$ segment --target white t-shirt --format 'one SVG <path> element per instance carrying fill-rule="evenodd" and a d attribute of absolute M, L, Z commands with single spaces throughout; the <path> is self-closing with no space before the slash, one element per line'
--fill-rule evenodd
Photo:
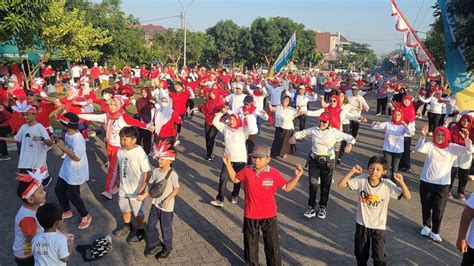
<path fill-rule="evenodd" d="M 72 77 L 75 78 L 79 78 L 81 75 L 82 68 L 80 66 L 76 65 L 72 68 L 71 67 Z"/>
<path fill-rule="evenodd" d="M 80 161 L 73 161 L 67 154 L 64 160 L 59 172 L 59 176 L 69 184 L 72 185 L 81 185 L 89 180 L 89 173 L 88 160 L 86 150 L 86 146 L 85 141 L 82 135 L 77 130 L 74 135 L 70 135 L 66 132 L 65 139 L 65 146 L 69 149 L 73 151 L 77 157 L 81 159 Z"/>
<path fill-rule="evenodd" d="M 294 124 L 293 122 L 294 118 L 298 116 L 298 114 L 297 110 L 292 107 L 287 107 L 285 108 L 281 105 L 277 106 L 274 110 L 275 112 L 275 127 L 281 127 L 282 129 L 289 130 L 293 130 L 294 128 Z"/>
<path fill-rule="evenodd" d="M 15 218 L 14 232 L 15 240 L 14 238 L 13 250 L 14 256 L 18 258 L 29 258 L 32 254 L 32 247 L 31 243 L 27 238 L 23 232 L 22 228 L 24 228 L 28 231 L 32 229 L 30 226 L 33 227 L 36 226 L 36 233 L 44 231 L 43 229 L 39 224 L 36 218 L 36 211 L 25 207 L 21 206 Z M 33 226 L 33 220 L 36 225 Z"/>
<path fill-rule="evenodd" d="M 231 94 L 227 96 L 226 95 L 225 101 L 229 103 L 231 108 L 230 109 L 231 113 L 237 113 L 238 109 L 244 106 L 244 100 L 247 95 L 245 94 L 241 94 L 239 95 L 235 94 Z"/>
<path fill-rule="evenodd" d="M 122 192 L 129 198 L 135 198 L 139 192 L 141 186 L 144 181 L 143 176 L 144 173 L 151 171 L 151 170 L 147 154 L 144 151 L 142 147 L 138 145 L 131 149 L 132 150 L 127 150 L 123 148 L 120 148 L 117 154 L 118 164 L 120 175 L 120 183 L 119 187 Z"/>
<path fill-rule="evenodd" d="M 162 205 L 163 203 L 166 199 L 172 192 L 174 188 L 179 188 L 178 177 L 178 176 L 174 170 L 170 170 L 172 171 L 170 174 L 168 178 L 166 187 L 163 194 L 160 197 L 156 198 L 152 198 L 152 204 L 154 205 L 161 210 L 167 212 L 173 212 L 174 210 L 175 199 L 173 198 L 168 205 L 169 206 L 165 209 Z M 155 183 L 165 179 L 167 172 L 161 172 L 159 168 L 156 168 L 153 172 L 151 177 L 149 181 L 149 184 Z"/>
<path fill-rule="evenodd" d="M 449 185 L 451 182 L 451 168 L 455 159 L 459 156 L 467 152 L 472 152 L 472 143 L 469 141 L 466 146 L 461 146 L 450 142 L 447 148 L 442 149 L 436 146 L 431 142 L 425 142 L 425 138 L 421 136 L 416 145 L 416 149 L 418 152 L 426 154 L 426 158 L 420 176 L 421 180 L 432 184 L 443 185 Z"/>
<path fill-rule="evenodd" d="M 335 144 L 343 140 L 350 144 L 354 145 L 356 141 L 351 135 L 342 132 L 337 129 L 333 128 L 322 130 L 317 126 L 293 133 L 296 139 L 302 139 L 307 136 L 311 136 L 312 142 L 311 152 L 316 155 L 323 156 L 329 156 L 331 160 L 335 158 Z"/>
<path fill-rule="evenodd" d="M 403 190 L 390 180 L 382 178 L 380 184 L 373 188 L 369 183 L 369 177 L 366 173 L 349 179 L 348 185 L 351 190 L 357 190 L 359 196 L 356 217 L 356 222 L 359 224 L 371 229 L 386 230 L 386 225 L 388 205 L 390 198 L 398 198 L 402 194 Z"/>
<path fill-rule="evenodd" d="M 233 129 L 221 122 L 220 120 L 223 114 L 220 112 L 215 115 L 213 120 L 213 124 L 224 136 L 224 143 L 225 145 L 224 150 L 224 154 L 230 155 L 231 162 L 247 162 L 247 157 L 246 140 L 250 133 L 249 128 L 247 127 L 241 127 L 237 129 Z"/>
<path fill-rule="evenodd" d="M 474 230 L 473 226 L 474 218 L 472 218 L 470 224 L 469 228 L 467 232 L 466 240 L 469 247 L 474 248 Z M 466 202 L 466 205 L 471 208 L 474 209 L 474 194 L 471 194 L 471 195 Z"/>
<path fill-rule="evenodd" d="M 68 250 L 67 237 L 61 233 L 55 232 L 43 232 L 38 234 L 33 238 L 32 243 L 33 251 L 35 262 L 35 266 L 43 266 L 66 265 L 66 263 L 60 260 L 69 256 L 70 254 Z"/>
<path fill-rule="evenodd" d="M 403 125 L 396 125 L 390 121 L 391 122 L 373 123 L 372 128 L 376 130 L 385 130 L 385 135 L 383 147 L 384 151 L 395 153 L 404 153 L 404 135 L 409 132 L 409 129 Z"/>
<path fill-rule="evenodd" d="M 34 141 L 32 140 L 34 136 L 42 137 L 46 140 L 49 140 L 50 138 L 44 126 L 39 123 L 36 124 L 32 126 L 30 126 L 27 124 L 22 125 L 17 133 L 14 137 L 16 141 L 21 143 L 21 151 L 19 160 L 18 164 L 18 168 L 27 169 L 38 168 L 46 166 L 47 151 L 51 148 L 42 141 Z"/>

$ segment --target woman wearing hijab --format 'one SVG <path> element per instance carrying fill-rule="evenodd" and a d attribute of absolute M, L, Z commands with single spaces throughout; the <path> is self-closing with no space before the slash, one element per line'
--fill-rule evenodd
<path fill-rule="evenodd" d="M 249 128 L 243 125 L 241 118 L 237 113 L 229 114 L 228 121 L 226 124 L 220 121 L 223 115 L 228 112 L 228 107 L 224 107 L 220 113 L 216 114 L 213 120 L 213 124 L 216 129 L 224 135 L 224 154 L 230 156 L 232 167 L 237 173 L 246 166 L 247 159 L 246 140 L 250 133 Z M 222 165 L 222 167 L 219 182 L 218 194 L 216 198 L 210 202 L 214 206 L 219 207 L 223 207 L 224 203 L 224 194 L 229 176 L 225 164 Z M 236 204 L 238 201 L 238 196 L 241 185 L 240 183 L 234 183 L 234 187 L 232 194 L 231 203 Z"/>
<path fill-rule="evenodd" d="M 448 196 L 449 189 L 451 182 L 451 168 L 456 158 L 468 152 L 472 153 L 472 143 L 469 137 L 469 131 L 463 128 L 459 133 L 460 138 L 464 139 L 465 147 L 451 142 L 451 132 L 445 127 L 437 127 L 434 131 L 432 142 L 426 142 L 426 136 L 429 132 L 429 128 L 426 124 L 421 131 L 422 137 L 417 141 L 416 149 L 418 152 L 426 154 L 426 157 L 420 177 L 420 197 L 422 208 L 423 227 L 420 235 L 429 237 L 436 242 L 441 242 L 440 231 L 440 227 Z"/>
<path fill-rule="evenodd" d="M 112 199 L 112 195 L 118 192 L 117 185 L 118 187 L 117 162 L 117 153 L 121 145 L 119 133 L 122 128 L 128 126 L 134 126 L 140 128 L 145 128 L 153 132 L 154 127 L 150 126 L 143 122 L 137 120 L 127 114 L 123 108 L 123 103 L 122 99 L 118 97 L 114 97 L 109 101 L 103 114 L 80 114 L 79 117 L 83 120 L 100 122 L 105 124 L 106 138 L 105 136 L 107 158 L 109 163 L 107 172 L 105 189 L 102 193 L 103 196 L 110 200 Z"/>
<path fill-rule="evenodd" d="M 335 144 L 344 140 L 348 143 L 345 149 L 349 153 L 355 143 L 355 138 L 331 126 L 332 117 L 329 112 L 325 112 L 320 115 L 318 126 L 312 127 L 305 130 L 296 132 L 289 140 L 290 143 L 295 144 L 297 139 L 302 139 L 311 135 L 312 145 L 307 163 L 309 170 L 309 190 L 308 209 L 304 214 L 305 217 L 312 218 L 316 216 L 316 210 L 315 212 L 317 191 L 319 183 L 321 185 L 318 218 L 322 219 L 326 219 L 326 209 L 335 166 Z"/>
<path fill-rule="evenodd" d="M 217 113 L 218 113 L 224 108 L 225 104 L 223 98 L 219 93 L 219 90 L 211 90 L 207 95 L 207 101 L 197 109 L 205 115 L 204 121 L 205 136 L 206 148 L 206 155 L 205 159 L 209 161 L 213 161 L 214 156 L 213 151 L 215 140 L 218 132 L 217 128 L 213 124 L 213 120 Z M 193 110 L 196 111 L 196 109 Z"/>
<path fill-rule="evenodd" d="M 271 156 L 273 157 L 280 156 L 286 159 L 288 154 L 293 154 L 294 150 L 294 145 L 288 143 L 290 138 L 294 131 L 294 125 L 293 120 L 298 116 L 298 112 L 295 108 L 291 107 L 291 96 L 285 96 L 282 100 L 282 104 L 276 107 L 269 105 L 270 111 L 275 112 L 275 131 L 274 140 L 271 149 Z"/>
<path fill-rule="evenodd" d="M 162 141 L 166 141 L 173 147 L 175 144 L 177 133 L 176 129 L 176 125 L 179 125 L 183 122 L 180 116 L 173 108 L 173 102 L 167 93 L 161 93 L 159 105 L 155 105 L 156 109 L 154 117 L 155 129 L 155 141 L 157 144 L 160 140 Z"/>
<path fill-rule="evenodd" d="M 415 127 L 416 113 L 413 102 L 413 97 L 410 95 L 405 95 L 402 100 L 402 104 L 400 105 L 400 109 L 403 115 L 403 120 L 409 129 L 409 132 L 405 133 L 404 138 L 404 151 L 397 169 L 404 169 L 408 173 L 412 173 L 411 166 L 411 140 L 415 133 Z"/>
<path fill-rule="evenodd" d="M 458 177 L 458 199 L 462 201 L 466 201 L 465 194 L 465 189 L 468 180 L 468 176 L 472 162 L 472 152 L 466 152 L 459 156 L 454 160 L 453 165 L 451 169 L 451 181 L 448 194 L 448 198 L 453 199 L 452 191 L 452 186 L 456 177 Z M 464 146 L 465 145 L 465 141 L 462 136 L 462 130 L 464 129 L 470 132 L 474 121 L 473 117 L 469 115 L 464 114 L 454 127 L 449 128 L 451 135 L 451 142 L 459 145 Z M 471 134 L 471 141 L 473 136 Z"/>
<path fill-rule="evenodd" d="M 404 151 L 404 135 L 407 133 L 411 134 L 412 133 L 414 134 L 414 127 L 411 133 L 407 124 L 403 120 L 403 114 L 401 110 L 396 109 L 396 110 L 392 112 L 391 120 L 387 122 L 382 122 L 382 123 L 375 121 L 372 124 L 372 129 L 386 132 L 385 133 L 383 148 L 383 155 L 387 161 L 388 165 L 391 169 L 391 176 L 392 178 L 394 173 L 398 172 L 398 166 L 401 158 Z"/>
<path fill-rule="evenodd" d="M 151 93 L 150 87 L 144 87 L 141 91 L 142 97 L 136 101 L 137 115 L 138 119 L 142 122 L 148 124 L 154 121 L 152 118 L 154 114 L 155 100 Z M 142 146 L 146 154 L 150 154 L 152 145 L 152 133 L 148 130 L 139 128 L 139 134 L 137 140 L 137 144 Z"/>

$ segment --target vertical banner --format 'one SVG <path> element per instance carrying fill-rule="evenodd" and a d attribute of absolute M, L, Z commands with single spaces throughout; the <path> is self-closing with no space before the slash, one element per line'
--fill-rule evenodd
<path fill-rule="evenodd" d="M 416 60 L 415 56 L 413 52 L 410 48 L 405 45 L 404 47 L 404 51 L 406 58 L 414 70 L 418 72 L 418 74 L 421 70 L 420 66 Z"/>
<path fill-rule="evenodd" d="M 278 73 L 283 67 L 292 55 L 293 52 L 296 47 L 296 32 L 294 32 L 289 40 L 283 49 L 280 53 L 274 64 L 270 70 L 268 75 L 269 77 L 273 76 L 274 73 Z"/>
<path fill-rule="evenodd" d="M 467 72 L 467 65 L 462 53 L 461 47 L 455 48 L 452 45 L 456 40 L 454 35 L 455 25 L 459 20 L 459 18 L 455 17 L 447 12 L 448 7 L 454 0 L 437 0 L 438 4 L 440 8 L 441 14 L 443 20 L 445 41 L 446 58 L 445 73 L 446 77 L 452 92 L 455 96 L 457 105 L 461 111 L 468 110 L 474 110 L 474 80 Z"/>

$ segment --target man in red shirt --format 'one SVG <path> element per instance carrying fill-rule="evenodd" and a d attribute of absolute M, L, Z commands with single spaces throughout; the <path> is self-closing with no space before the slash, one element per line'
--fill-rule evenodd
<path fill-rule="evenodd" d="M 131 73 L 131 69 L 129 65 L 126 65 L 122 70 L 122 79 L 123 85 L 129 84 L 130 83 Z"/>
<path fill-rule="evenodd" d="M 97 63 L 94 63 L 94 65 L 90 70 L 90 76 L 92 81 L 93 79 L 93 85 L 95 88 L 99 88 L 100 86 L 100 70 Z"/>
<path fill-rule="evenodd" d="M 154 90 L 158 85 L 159 81 L 159 77 L 158 79 L 160 73 L 158 68 L 154 65 L 153 65 L 151 70 L 150 73 L 151 85 Z"/>
<path fill-rule="evenodd" d="M 148 78 L 150 71 L 145 67 L 147 66 L 143 65 L 140 71 L 140 75 L 143 83 L 147 83 L 145 82 L 149 79 Z"/>
<path fill-rule="evenodd" d="M 281 265 L 281 258 L 277 228 L 277 208 L 275 198 L 275 193 L 278 187 L 287 192 L 291 191 L 295 187 L 303 173 L 303 169 L 301 165 L 297 164 L 295 168 L 295 176 L 288 182 L 284 179 L 278 170 L 268 165 L 271 160 L 270 154 L 271 148 L 267 145 L 257 145 L 251 155 L 252 157 L 253 165 L 247 166 L 238 173 L 235 172 L 230 161 L 230 157 L 226 155 L 223 159 L 232 182 L 237 183 L 242 182 L 244 185 L 245 200 L 244 205 L 244 254 L 245 264 L 258 265 L 259 263 L 258 255 L 259 235 L 260 229 L 263 232 L 264 244 L 267 265 Z"/>

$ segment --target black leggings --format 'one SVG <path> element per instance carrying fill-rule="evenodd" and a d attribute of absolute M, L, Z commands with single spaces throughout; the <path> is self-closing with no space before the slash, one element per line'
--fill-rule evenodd
<path fill-rule="evenodd" d="M 147 155 L 150 154 L 151 150 L 152 134 L 154 134 L 147 129 L 139 128 L 137 128 L 139 133 L 137 140 L 137 144 L 142 146 L 144 150 Z"/>
<path fill-rule="evenodd" d="M 360 124 L 358 121 L 350 121 L 350 127 L 351 135 L 355 138 L 357 138 L 358 133 Z"/>
<path fill-rule="evenodd" d="M 206 149 L 207 153 L 206 154 L 207 158 L 209 158 L 212 156 L 215 140 L 216 137 L 218 132 L 217 128 L 212 125 L 205 124 L 205 133 Z"/>
<path fill-rule="evenodd" d="M 319 204 L 321 208 L 326 208 L 329 196 L 333 176 L 335 161 L 330 159 L 325 163 L 321 163 L 316 159 L 311 158 L 308 162 L 309 172 L 308 170 L 309 178 L 309 194 L 308 205 L 314 209 L 316 206 L 316 198 L 318 186 L 318 179 L 319 177 L 321 187 L 320 198 Z"/>
<path fill-rule="evenodd" d="M 186 114 L 186 113 L 182 114 L 181 113 L 180 117 L 182 121 L 180 125 L 179 123 L 177 126 L 177 135 L 181 133 L 182 124 L 183 124 Z"/>
<path fill-rule="evenodd" d="M 432 228 L 432 233 L 439 234 L 441 223 L 446 206 L 449 188 L 449 185 L 442 185 L 432 184 L 424 181 L 420 181 L 420 191 L 419 189 L 421 203 L 422 207 L 422 211 L 423 225 Z"/>
<path fill-rule="evenodd" d="M 435 128 L 439 126 L 440 126 L 440 122 L 441 120 L 442 114 L 437 114 L 429 112 L 428 113 L 429 132 L 432 133 L 433 133 Z"/>
<path fill-rule="evenodd" d="M 258 135 L 256 134 L 252 135 L 249 135 L 246 141 L 246 147 L 248 156 L 247 165 L 251 165 L 253 163 L 252 160 L 252 156 L 249 155 L 253 152 L 253 150 L 257 143 L 257 139 Z"/>
<path fill-rule="evenodd" d="M 383 151 L 383 155 L 384 157 L 387 161 L 388 167 L 392 168 L 391 169 L 391 173 L 390 177 L 393 178 L 393 174 L 399 171 L 398 170 L 399 163 L 403 153 L 396 153 L 385 151 Z"/>
<path fill-rule="evenodd" d="M 71 202 L 76 208 L 82 217 L 87 216 L 88 212 L 80 195 L 80 185 L 72 185 L 68 184 L 65 180 L 59 177 L 56 184 L 55 189 L 55 193 L 57 197 L 59 202 L 63 209 L 63 212 L 69 211 L 70 207 L 69 202 Z"/>
<path fill-rule="evenodd" d="M 347 142 L 346 141 L 342 141 L 340 147 L 339 151 L 339 155 L 337 157 L 338 159 L 342 159 L 342 158 L 344 154 L 344 150 L 347 144 Z M 349 134 L 349 124 L 343 124 L 342 127 L 343 132 Z"/>
<path fill-rule="evenodd" d="M 0 128 L 0 137 L 4 137 L 8 136 L 8 135 L 11 131 L 11 130 L 10 126 L 3 126 L 1 127 Z M 4 141 L 0 141 L 0 154 L 3 155 L 8 155 L 8 151 L 6 142 Z"/>
<path fill-rule="evenodd" d="M 411 149 L 410 151 L 411 143 L 411 137 L 406 137 L 405 135 L 404 140 L 404 151 L 400 160 L 400 162 L 398 166 L 399 170 L 401 168 L 411 169 Z"/>
<path fill-rule="evenodd" d="M 301 115 L 297 117 L 299 121 L 299 130 L 301 131 L 305 129 L 306 117 L 308 116 L 304 115 Z"/>
<path fill-rule="evenodd" d="M 386 98 L 378 98 L 377 101 L 377 114 L 380 114 L 385 115 L 386 113 L 387 107 L 388 97 L 384 97 Z"/>
<path fill-rule="evenodd" d="M 464 194 L 465 192 L 465 188 L 467 184 L 468 179 L 469 169 L 464 169 L 457 167 L 452 167 L 451 170 L 451 181 L 449 189 L 451 191 L 456 175 L 458 178 L 458 190 L 457 190 L 459 194 Z"/>

